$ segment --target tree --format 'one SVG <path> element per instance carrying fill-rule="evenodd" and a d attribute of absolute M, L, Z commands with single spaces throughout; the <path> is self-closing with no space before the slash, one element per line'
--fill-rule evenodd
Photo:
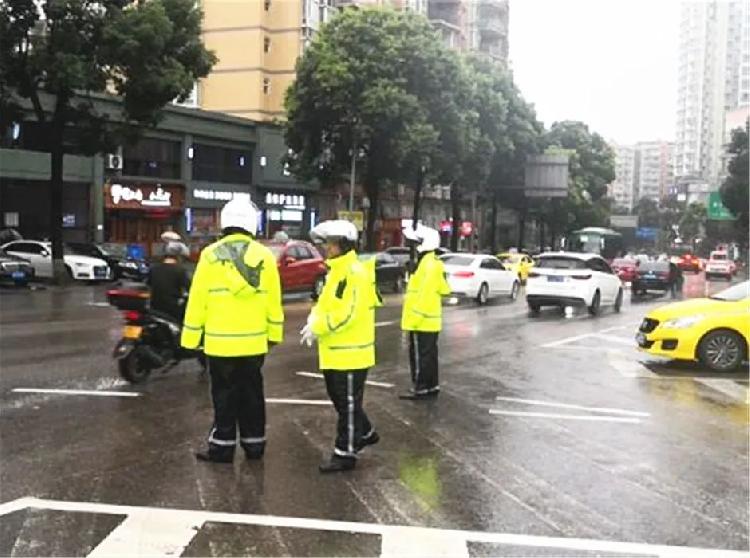
<path fill-rule="evenodd" d="M 684 243 L 691 243 L 704 232 L 707 219 L 706 206 L 699 202 L 694 202 L 686 207 L 679 221 L 679 231 Z"/>
<path fill-rule="evenodd" d="M 469 133 L 475 128 L 476 116 L 466 111 L 466 104 L 471 95 L 469 80 L 457 54 L 446 48 L 425 17 L 408 12 L 396 12 L 390 9 L 364 8 L 342 11 L 319 31 L 297 65 L 297 79 L 287 92 L 285 101 L 288 117 L 285 133 L 287 143 L 292 152 L 288 159 L 292 171 L 301 178 L 331 181 L 350 172 L 352 152 L 362 152 L 362 181 L 373 208 L 367 219 L 367 240 L 371 248 L 380 190 L 385 181 L 412 182 L 424 169 L 425 177 L 448 184 L 464 171 L 472 146 Z"/>
<path fill-rule="evenodd" d="M 723 203 L 737 218 L 737 229 L 743 239 L 747 239 L 750 222 L 749 213 L 750 197 L 749 193 L 750 189 L 748 175 L 749 158 L 748 153 L 748 137 L 750 130 L 750 121 L 746 121 L 745 127 L 733 130 L 728 150 L 732 157 L 728 166 L 728 175 L 721 187 L 720 191 Z"/>
<path fill-rule="evenodd" d="M 660 225 L 660 218 L 661 220 L 658 204 L 654 199 L 644 197 L 638 201 L 634 209 L 635 214 L 638 216 L 638 222 L 640 227 L 658 228 Z"/>
<path fill-rule="evenodd" d="M 202 13 L 193 0 L 155 0 L 132 2 L 125 0 L 14 0 L 0 3 L 0 112 L 19 118 L 24 100 L 32 105 L 35 119 L 46 128 L 51 162 L 51 221 L 52 253 L 57 279 L 64 275 L 62 235 L 63 154 L 72 152 L 97 153 L 110 147 L 115 126 L 108 115 L 96 112 L 92 94 L 114 93 L 122 97 L 122 113 L 117 119 L 124 131 L 157 124 L 163 106 L 175 99 L 184 100 L 190 93 L 196 80 L 207 75 L 215 61 L 213 54 L 206 50 L 201 40 Z"/>

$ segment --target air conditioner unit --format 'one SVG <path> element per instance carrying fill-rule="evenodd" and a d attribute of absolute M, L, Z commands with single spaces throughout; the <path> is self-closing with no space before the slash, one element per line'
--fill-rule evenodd
<path fill-rule="evenodd" d="M 121 156 L 117 154 L 108 154 L 106 157 L 107 169 L 112 170 L 122 170 L 123 166 L 123 162 Z"/>

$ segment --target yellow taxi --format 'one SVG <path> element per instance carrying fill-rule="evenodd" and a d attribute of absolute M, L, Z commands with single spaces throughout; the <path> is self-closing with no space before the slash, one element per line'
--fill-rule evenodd
<path fill-rule="evenodd" d="M 692 299 L 666 305 L 652 311 L 644 319 L 636 336 L 636 340 L 641 350 L 653 355 L 680 360 L 698 361 L 713 371 L 724 372 L 739 368 L 748 357 L 748 347 L 750 343 L 750 282 L 746 281 L 735 285 L 708 298 Z"/>
<path fill-rule="evenodd" d="M 496 256 L 502 263 L 506 269 L 515 273 L 518 277 L 521 283 L 525 285 L 531 270 L 535 266 L 533 259 L 528 255 L 520 253 L 501 253 Z"/>

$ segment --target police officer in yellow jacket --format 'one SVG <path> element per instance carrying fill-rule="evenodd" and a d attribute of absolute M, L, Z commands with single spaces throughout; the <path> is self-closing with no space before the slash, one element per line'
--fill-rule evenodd
<path fill-rule="evenodd" d="M 254 240 L 258 222 L 258 209 L 249 199 L 235 199 L 225 204 L 220 216 L 223 237 L 202 251 L 193 279 L 185 315 L 181 341 L 183 347 L 194 349 L 203 341 L 204 351 L 208 358 L 214 414 L 214 422 L 208 438 L 208 449 L 195 455 L 200 460 L 224 463 L 232 462 L 237 442 L 237 425 L 239 429 L 240 444 L 248 459 L 261 459 L 265 448 L 265 404 L 261 368 L 270 346 L 281 343 L 283 335 L 283 316 L 280 281 L 276 260 L 269 249 Z"/>
<path fill-rule="evenodd" d="M 401 327 L 409 336 L 409 350 L 412 387 L 410 391 L 399 396 L 402 399 L 415 400 L 435 398 L 439 395 L 438 360 L 438 335 L 442 328 L 442 297 L 451 293 L 450 288 L 445 278 L 444 264 L 435 256 L 435 250 L 440 246 L 440 237 L 437 231 L 419 224 L 415 230 L 411 226 L 404 228 L 404 235 L 411 243 L 416 243 L 419 256 L 419 262 L 416 270 L 409 280 L 403 306 Z"/>
<path fill-rule="evenodd" d="M 310 345 L 317 338 L 319 354 L 319 368 L 324 375 L 328 394 L 338 414 L 337 433 L 332 457 L 318 467 L 323 474 L 354 469 L 358 452 L 366 446 L 377 443 L 379 438 L 363 409 L 364 389 L 368 371 L 375 363 L 375 307 L 380 304 L 374 281 L 374 273 L 369 266 L 359 261 L 354 248 L 357 240 L 357 229 L 349 221 L 325 221 L 311 231 L 311 238 L 318 243 L 326 243 L 328 272 L 324 288 L 302 331 L 302 342 Z"/>

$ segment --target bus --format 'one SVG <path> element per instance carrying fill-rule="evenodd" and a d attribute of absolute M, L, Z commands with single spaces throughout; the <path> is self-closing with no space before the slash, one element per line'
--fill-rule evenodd
<path fill-rule="evenodd" d="M 587 227 L 574 232 L 567 236 L 565 244 L 565 249 L 571 251 L 587 253 L 595 253 L 610 261 L 622 254 L 624 249 L 624 243 L 622 234 L 611 229 L 598 227 Z"/>

